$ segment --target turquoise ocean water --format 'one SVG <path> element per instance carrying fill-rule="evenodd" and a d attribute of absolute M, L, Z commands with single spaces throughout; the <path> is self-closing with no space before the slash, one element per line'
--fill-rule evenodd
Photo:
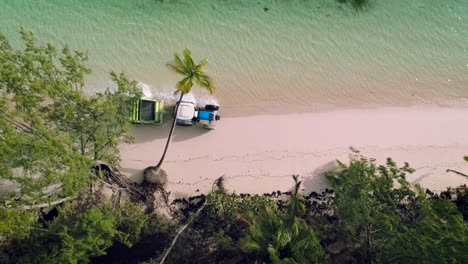
<path fill-rule="evenodd" d="M 87 80 L 87 89 L 91 91 L 107 84 L 110 70 L 125 71 L 131 77 L 150 86 L 155 96 L 169 98 L 178 77 L 165 67 L 174 52 L 189 47 L 196 57 L 209 57 L 207 70 L 215 79 L 218 88 L 215 97 L 231 114 L 246 109 L 258 112 L 276 109 L 279 113 L 284 109 L 303 111 L 356 106 L 396 106 L 412 104 L 468 105 L 468 0 L 376 0 L 369 10 L 358 14 L 333 0 L 81 0 L 0 0 L 0 31 L 12 38 L 17 38 L 20 25 L 32 30 L 39 40 L 61 45 L 68 43 L 72 48 L 89 51 L 89 63 L 94 72 Z M 206 100 L 211 98 L 207 95 L 197 91 L 197 96 Z"/>

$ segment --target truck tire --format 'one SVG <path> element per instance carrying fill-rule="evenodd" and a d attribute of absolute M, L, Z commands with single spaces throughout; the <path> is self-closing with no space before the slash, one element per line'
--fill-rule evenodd
<path fill-rule="evenodd" d="M 205 106 L 205 110 L 210 111 L 215 111 L 219 110 L 219 106 L 215 105 L 208 104 Z"/>

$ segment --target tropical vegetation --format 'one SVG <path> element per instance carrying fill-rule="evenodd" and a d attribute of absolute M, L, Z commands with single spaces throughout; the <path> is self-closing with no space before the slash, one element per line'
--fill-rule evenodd
<path fill-rule="evenodd" d="M 345 245 L 342 252 L 352 250 L 354 259 L 360 262 L 371 263 L 461 263 L 468 257 L 465 249 L 468 244 L 468 239 L 465 235 L 468 230 L 468 224 L 454 202 L 439 196 L 428 195 L 420 186 L 410 184 L 406 179 L 407 175 L 414 172 L 406 162 L 401 168 L 392 160 L 388 159 L 386 165 L 378 166 L 364 157 L 357 155 L 352 158 L 349 166 L 339 162 L 340 169 L 336 171 L 330 171 L 325 175 L 335 193 L 335 197 L 332 206 L 336 220 L 333 232 L 339 232 L 340 236 L 335 243 Z M 466 196 L 466 188 L 461 192 L 456 196 Z"/>
<path fill-rule="evenodd" d="M 85 95 L 83 91 L 84 77 L 92 71 L 85 65 L 88 58 L 86 52 L 72 51 L 67 45 L 60 50 L 51 44 L 38 44 L 31 32 L 21 28 L 22 48 L 15 49 L 4 35 L 0 35 L 0 182 L 9 188 L 1 192 L 2 204 L 0 213 L 4 218 L 0 230 L 7 237 L 21 237 L 29 234 L 31 225 L 37 218 L 39 209 L 77 197 L 93 183 L 99 179 L 93 169 L 97 161 L 105 162 L 110 165 L 116 165 L 119 160 L 118 143 L 124 141 L 129 142 L 133 138 L 128 134 L 129 124 L 127 117 L 129 102 L 141 96 L 135 81 L 130 81 L 124 74 L 110 73 L 115 86 L 93 95 Z"/>
<path fill-rule="evenodd" d="M 315 232 L 312 227 L 307 224 L 303 217 L 306 212 L 305 206 L 300 195 L 295 193 L 290 196 L 287 206 L 281 214 L 276 213 L 269 206 L 264 206 L 257 212 L 250 212 L 246 215 L 248 223 L 248 231 L 246 236 L 240 240 L 241 247 L 244 252 L 251 254 L 257 259 L 262 262 L 273 263 L 322 263 L 326 261 L 326 255 L 323 249 L 320 245 Z"/>
<path fill-rule="evenodd" d="M 229 193 L 220 178 L 213 186 L 213 191 L 195 197 L 176 199 L 171 204 L 159 203 L 168 210 L 148 210 L 148 196 L 133 185 L 121 186 L 113 168 L 119 162 L 118 143 L 129 140 L 127 114 L 130 102 L 141 97 L 136 85 L 123 74 L 110 74 L 116 86 L 94 95 L 85 95 L 82 90 L 84 78 L 90 71 L 86 66 L 87 54 L 64 47 L 60 50 L 50 44 L 38 44 L 31 33 L 23 29 L 21 33 L 24 46 L 19 49 L 13 48 L 5 36 L 0 36 L 0 182 L 9 189 L 1 190 L 0 221 L 0 263 L 161 263 L 292 263 L 465 263 L 468 258 L 468 190 L 465 185 L 442 192 L 432 192 L 408 181 L 407 176 L 415 172 L 407 162 L 400 166 L 390 158 L 382 166 L 353 150 L 349 161 L 336 161 L 337 167 L 323 174 L 330 187 L 321 193 L 300 193 L 301 185 L 298 176 L 293 176 L 292 191 L 258 195 Z M 213 86 L 202 70 L 207 61 L 195 64 L 188 51 L 181 56 L 175 56 L 173 66 L 185 76 L 178 86 L 181 97 L 200 79 Z M 97 165 L 105 164 L 108 169 L 104 171 Z"/>

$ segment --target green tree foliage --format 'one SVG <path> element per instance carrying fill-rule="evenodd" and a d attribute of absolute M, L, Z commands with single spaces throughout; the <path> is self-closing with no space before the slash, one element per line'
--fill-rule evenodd
<path fill-rule="evenodd" d="M 420 199 L 419 203 L 422 211 L 420 218 L 410 225 L 400 225 L 399 232 L 395 234 L 396 238 L 387 247 L 388 251 L 384 258 L 385 262 L 392 263 L 465 263 L 468 258 L 468 253 L 466 249 L 468 245 L 468 225 L 452 201 L 441 199 L 426 199 L 425 197 Z"/>
<path fill-rule="evenodd" d="M 48 255 L 48 258 L 58 263 L 87 263 L 90 256 L 97 256 L 105 254 L 105 249 L 112 245 L 113 239 L 116 237 L 123 237 L 124 235 L 115 229 L 116 221 L 116 217 L 109 211 L 102 211 L 96 208 L 93 208 L 88 211 L 78 216 L 75 222 L 69 227 L 64 227 L 62 231 L 58 233 L 58 237 L 61 241 L 58 247 L 53 249 L 52 254 Z"/>
<path fill-rule="evenodd" d="M 105 254 L 105 249 L 112 245 L 114 239 L 124 239 L 126 235 L 116 229 L 117 218 L 109 209 L 92 208 L 70 219 L 60 217 L 53 221 L 45 233 L 36 233 L 27 240 L 23 240 L 18 242 L 20 249 L 17 253 L 17 258 L 15 261 L 19 263 L 88 263 L 91 257 Z"/>
<path fill-rule="evenodd" d="M 91 169 L 97 160 L 102 160 L 112 165 L 117 163 L 119 155 L 118 146 L 119 142 L 132 140 L 128 134 L 129 124 L 127 116 L 131 101 L 141 95 L 136 83 L 130 80 L 123 74 L 110 74 L 117 87 L 88 97 L 83 93 L 84 77 L 91 71 L 86 65 L 87 53 L 71 50 L 66 46 L 60 50 L 50 44 L 39 45 L 31 32 L 21 29 L 21 38 L 24 45 L 20 48 L 14 48 L 5 36 L 0 34 L 0 181 L 11 186 L 11 190 L 2 190 L 0 196 L 3 201 L 1 213 L 9 217 L 3 223 L 13 230 L 18 226 L 30 225 L 22 221 L 23 217 L 12 217 L 37 203 L 51 202 L 63 197 L 74 197 L 97 178 Z M 6 231 L 7 227 L 0 234 L 15 234 Z M 28 212 L 23 219 L 30 219 Z M 7 211 L 13 208 L 19 208 L 15 211 Z"/>
<path fill-rule="evenodd" d="M 326 257 L 313 230 L 301 217 L 305 212 L 305 207 L 299 195 L 292 195 L 289 200 L 288 205 L 284 214 L 276 214 L 270 207 L 264 206 L 257 214 L 249 213 L 249 219 L 250 223 L 247 236 L 242 239 L 241 244 L 244 251 L 255 255 L 262 261 L 268 263 L 321 263 L 325 261 Z"/>
<path fill-rule="evenodd" d="M 379 260 L 385 249 L 373 245 L 383 245 L 388 242 L 387 240 L 392 238 L 393 230 L 398 224 L 397 207 L 401 201 L 414 193 L 409 189 L 409 185 L 405 178 L 406 174 L 412 172 L 407 163 L 403 168 L 399 169 L 393 161 L 389 159 L 387 163 L 387 167 L 383 166 L 378 167 L 366 158 L 357 155 L 353 156 L 349 166 L 339 162 L 340 170 L 327 172 L 326 177 L 336 194 L 333 204 L 333 209 L 339 220 L 337 229 L 333 231 L 343 234 L 344 244 L 350 245 L 354 245 L 358 248 L 352 250 L 358 253 L 358 259 L 368 262 L 372 260 Z M 394 180 L 400 182 L 402 188 L 397 192 L 393 191 Z M 379 229 L 379 233 L 374 231 Z"/>
<path fill-rule="evenodd" d="M 270 208 L 274 213 L 278 213 L 278 206 L 276 202 L 268 197 L 256 195 L 251 196 L 247 195 L 242 197 L 238 194 L 234 193 L 230 194 L 226 194 L 218 192 L 210 192 L 207 197 L 207 205 L 205 210 L 210 218 L 218 221 L 217 226 L 221 224 L 227 228 L 232 225 L 237 225 L 239 220 L 244 217 L 247 213 L 252 212 L 256 213 L 265 207 Z"/>
<path fill-rule="evenodd" d="M 129 247 L 130 247 L 135 243 L 139 241 L 140 235 L 144 232 L 146 228 L 155 227 L 148 224 L 151 218 L 157 218 L 155 214 L 144 214 L 139 208 L 134 205 L 130 203 L 127 203 L 114 212 L 118 220 L 117 225 L 118 230 L 125 234 L 120 241 L 122 243 Z M 151 233 L 151 230 L 146 230 L 147 233 Z"/>
<path fill-rule="evenodd" d="M 86 67 L 87 53 L 72 51 L 66 46 L 59 52 L 52 44 L 41 45 L 37 44 L 32 33 L 22 29 L 21 34 L 24 45 L 24 49 L 14 49 L 3 35 L 0 35 L 0 178 L 21 186 L 19 193 L 12 193 L 9 206 L 32 203 L 44 200 L 47 187 L 53 184 L 60 184 L 61 195 L 70 196 L 78 193 L 93 180 L 94 175 L 90 169 L 96 160 L 102 160 L 114 165 L 118 160 L 118 143 L 122 140 L 129 140 L 127 114 L 129 102 L 140 95 L 135 82 L 130 81 L 122 74 L 111 73 L 117 88 L 112 91 L 108 89 L 104 92 L 91 96 L 86 96 L 83 92 L 84 78 L 91 70 Z"/>
<path fill-rule="evenodd" d="M 35 223 L 37 219 L 37 215 L 35 211 L 28 210 L 20 208 L 0 208 L 0 234 L 6 238 L 16 237 L 17 238 L 22 238 L 26 237 L 29 233 L 31 228 Z"/>
<path fill-rule="evenodd" d="M 455 205 L 452 201 L 428 197 L 420 187 L 411 185 L 406 179 L 406 174 L 414 172 L 407 163 L 402 167 L 398 167 L 394 161 L 388 158 L 386 166 L 377 166 L 366 158 L 355 154 L 348 165 L 339 162 L 340 169 L 328 172 L 326 176 L 336 195 L 332 208 L 338 219 L 337 225 L 331 230 L 339 235 L 336 242 L 345 245 L 339 254 L 345 255 L 357 262 L 368 263 L 435 263 L 462 263 L 467 257 L 466 248 L 468 241 L 466 235 L 468 226 Z"/>
<path fill-rule="evenodd" d="M 118 74 L 111 72 L 111 78 L 116 85 L 116 90 L 112 91 L 108 89 L 101 93 L 91 96 L 84 95 L 81 90 L 71 93 L 73 96 L 61 99 L 57 98 L 49 107 L 49 118 L 57 125 L 56 128 L 73 139 L 75 150 L 92 160 L 102 160 L 109 164 L 114 165 L 119 161 L 119 153 L 118 144 L 123 140 L 129 142 L 133 138 L 129 136 L 128 131 L 129 127 L 128 114 L 131 110 L 131 102 L 142 95 L 135 81 L 131 81 L 123 74 Z"/>
<path fill-rule="evenodd" d="M 273 211 L 278 212 L 278 206 L 275 201 L 264 196 L 252 195 L 226 194 L 221 191 L 225 188 L 220 188 L 221 190 L 212 191 L 206 197 L 206 202 L 201 199 L 197 202 L 198 199 L 187 203 L 180 201 L 185 217 L 194 220 L 179 238 L 171 253 L 168 257 L 168 263 L 217 263 L 228 262 L 233 259 L 239 258 L 241 250 L 238 242 L 240 238 L 244 236 L 248 227 L 246 219 L 246 214 L 251 211 L 258 212 L 266 205 L 270 207 Z M 205 204 L 203 210 L 199 211 L 201 204 Z M 193 212 L 199 212 L 195 218 Z"/>
<path fill-rule="evenodd" d="M 88 263 L 91 258 L 106 254 L 105 250 L 117 242 L 130 247 L 139 239 L 142 229 L 145 225 L 149 217 L 130 204 L 128 204 L 114 211 L 110 208 L 106 206 L 95 206 L 95 201 L 82 201 L 69 203 L 59 210 L 59 215 L 36 231 L 31 233 L 29 238 L 14 241 L 13 246 L 18 249 L 14 252 L 14 262 L 23 263 Z"/>

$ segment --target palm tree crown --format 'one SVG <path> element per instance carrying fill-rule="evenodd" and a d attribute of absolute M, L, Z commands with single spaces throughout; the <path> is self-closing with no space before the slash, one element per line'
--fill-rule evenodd
<path fill-rule="evenodd" d="M 290 197 L 285 215 L 276 213 L 267 206 L 261 208 L 257 214 L 250 213 L 248 216 L 250 223 L 247 236 L 241 239 L 241 246 L 244 251 L 257 256 L 258 260 L 268 263 L 306 264 L 307 263 L 321 263 L 326 262 L 326 255 L 321 247 L 314 231 L 301 217 L 305 212 L 305 206 L 298 194 L 295 194 Z"/>
<path fill-rule="evenodd" d="M 183 58 L 177 53 L 174 54 L 174 61 L 166 65 L 175 72 L 184 76 L 184 78 L 177 83 L 177 89 L 176 93 L 179 92 L 182 94 L 186 94 L 190 92 L 194 82 L 199 86 L 206 89 L 211 95 L 214 91 L 215 87 L 214 87 L 212 79 L 204 72 L 204 68 L 208 61 L 205 57 L 199 64 L 195 64 L 191 54 L 190 50 L 184 49 L 182 53 Z"/>

